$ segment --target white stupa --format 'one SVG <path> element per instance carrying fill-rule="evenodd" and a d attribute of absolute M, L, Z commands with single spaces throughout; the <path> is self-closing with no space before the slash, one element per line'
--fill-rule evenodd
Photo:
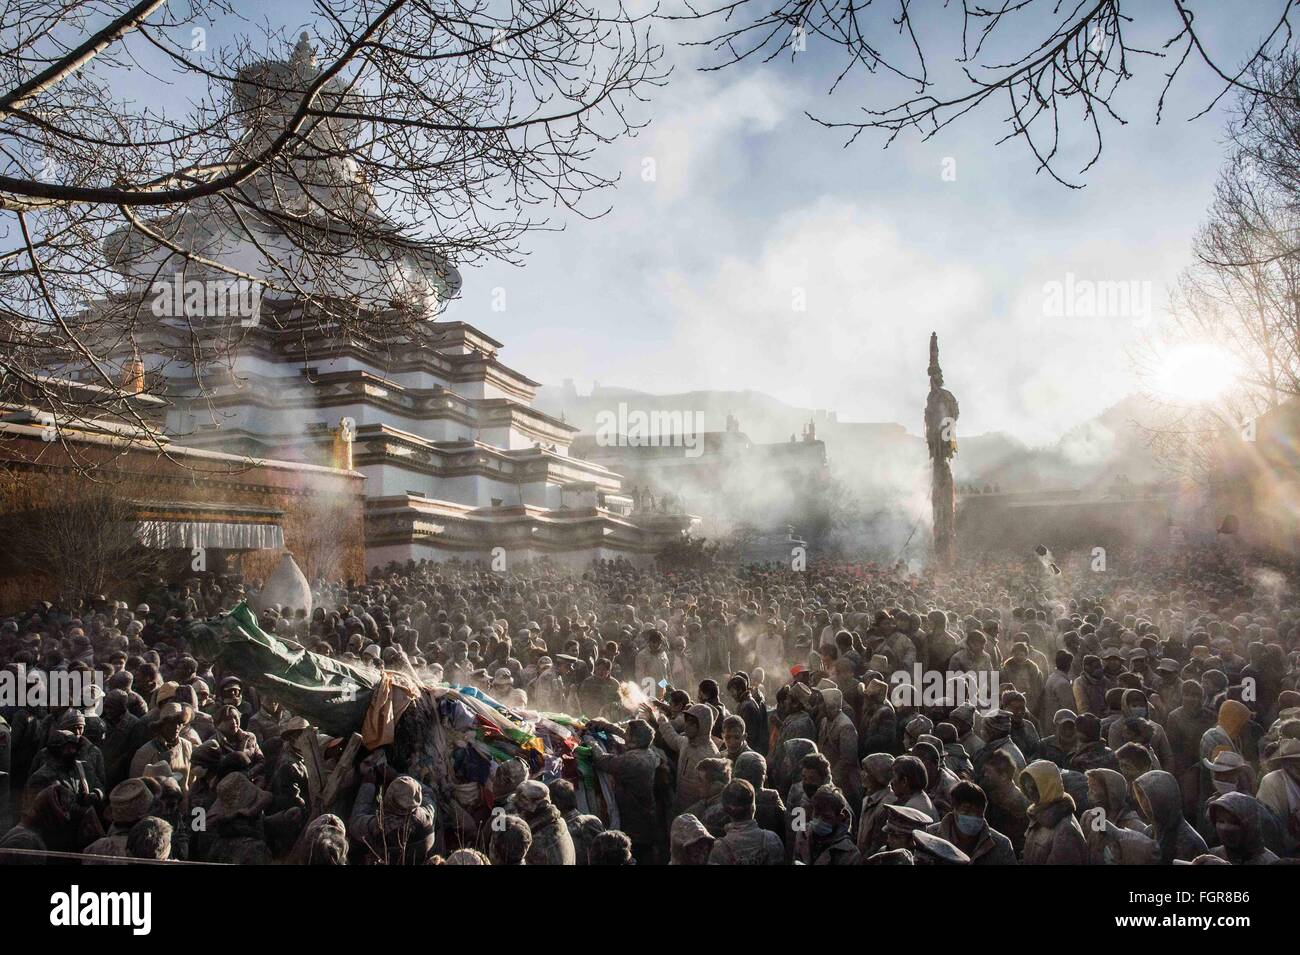
<path fill-rule="evenodd" d="M 297 165 L 292 176 L 258 173 L 239 187 L 277 214 L 251 218 L 255 242 L 219 198 L 199 200 L 148 226 L 166 242 L 129 228 L 109 238 L 105 250 L 135 295 L 157 295 L 159 279 L 181 282 L 174 274 L 184 263 L 167 245 L 191 250 L 196 257 L 291 290 L 267 288 L 255 321 L 244 322 L 227 373 L 205 372 L 201 386 L 193 368 L 176 365 L 174 355 L 196 326 L 193 317 L 164 313 L 135 343 L 149 374 L 164 376 L 176 399 L 166 419 L 166 431 L 188 446 L 266 457 L 353 467 L 366 476 L 366 567 L 413 559 L 485 559 L 499 567 L 546 554 L 575 567 L 619 555 L 642 563 L 695 522 L 688 515 L 635 515 L 618 474 L 568 454 L 575 428 L 530 406 L 539 384 L 499 361 L 500 343 L 464 321 L 433 321 L 460 288 L 461 276 L 445 259 L 417 244 L 379 257 L 343 243 L 326 276 L 303 269 L 278 215 L 301 215 L 345 237 L 358 221 L 387 227 L 369 189 L 357 181 L 353 160 L 333 155 Z M 254 153 L 277 133 L 302 90 L 319 72 L 305 33 L 287 61 L 263 61 L 240 72 L 235 94 L 251 119 L 231 159 Z M 335 335 L 318 302 L 358 302 L 369 320 Z M 358 135 L 352 124 L 329 122 L 310 129 L 310 139 L 335 153 Z M 428 334 L 412 334 L 405 323 L 388 321 L 399 307 L 426 314 Z M 189 262 L 182 279 L 231 279 L 231 274 Z M 325 98 L 346 96 L 337 80 L 321 92 Z M 213 337 L 229 333 L 231 321 L 213 322 Z M 321 223 L 319 208 L 336 210 L 336 221 Z"/>

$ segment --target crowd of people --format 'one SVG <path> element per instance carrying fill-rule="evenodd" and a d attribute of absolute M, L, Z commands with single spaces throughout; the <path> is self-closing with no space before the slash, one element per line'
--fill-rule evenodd
<path fill-rule="evenodd" d="M 0 699 L 0 862 L 159 862 L 347 864 L 810 865 L 897 864 L 1270 864 L 1300 857 L 1300 602 L 1290 575 L 1211 548 L 1114 556 L 1107 571 L 1046 572 L 1039 560 L 977 559 L 941 575 L 868 564 L 814 563 L 805 571 L 771 567 L 648 570 L 613 560 L 577 573 L 539 562 L 504 573 L 468 563 L 392 565 L 363 582 L 316 582 L 311 613 L 263 603 L 256 583 L 218 576 L 146 587 L 130 601 L 95 596 L 74 607 L 41 603 L 0 620 L 0 663 L 15 679 L 53 689 L 75 674 L 88 689 L 78 699 Z M 533 713 L 571 714 L 606 797 L 593 804 L 573 758 L 535 763 L 486 749 L 457 753 L 455 785 L 439 784 L 396 759 L 391 745 L 360 752 L 192 649 L 191 626 L 243 600 L 258 608 L 261 628 L 283 641 L 329 658 L 487 697 L 526 720 Z M 938 696 L 918 692 L 917 674 L 965 674 Z M 991 689 L 986 700 L 951 692 L 965 685 Z"/>

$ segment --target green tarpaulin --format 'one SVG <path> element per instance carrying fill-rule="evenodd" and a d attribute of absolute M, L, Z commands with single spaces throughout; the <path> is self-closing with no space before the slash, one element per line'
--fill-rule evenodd
<path fill-rule="evenodd" d="M 237 675 L 263 695 L 277 700 L 294 714 L 302 716 L 330 736 L 343 736 L 360 730 L 377 677 L 373 673 L 332 658 L 313 653 L 261 630 L 254 614 L 246 603 L 241 603 L 225 615 L 194 624 L 190 636 L 195 655 L 212 660 L 223 673 Z"/>

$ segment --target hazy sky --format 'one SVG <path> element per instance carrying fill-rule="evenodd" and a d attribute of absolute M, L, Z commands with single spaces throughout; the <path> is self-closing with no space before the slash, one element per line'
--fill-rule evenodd
<path fill-rule="evenodd" d="M 1075 281 L 1150 282 L 1155 321 L 1163 314 L 1167 289 L 1189 260 L 1190 240 L 1203 216 L 1223 154 L 1224 108 L 1188 123 L 1220 91 L 1206 70 L 1191 64 L 1175 86 L 1159 126 L 1154 103 L 1170 61 L 1135 56 L 1129 66 L 1138 76 L 1115 103 L 1128 125 L 1105 121 L 1105 152 L 1073 191 L 1036 172 L 1034 158 L 1019 140 L 995 145 L 1005 131 L 1002 97 L 926 142 L 906 132 L 887 150 L 872 133 L 845 149 L 843 133 L 811 124 L 805 110 L 831 118 L 851 117 L 864 94 L 878 107 L 907 90 L 883 77 L 863 77 L 832 98 L 825 94 L 838 63 L 815 37 L 795 62 L 749 63 L 719 72 L 699 72 L 709 53 L 674 42 L 705 35 L 699 23 L 656 28 L 675 73 L 640 112 L 649 128 L 601 153 L 600 168 L 623 178 L 594 205 L 613 204 L 610 214 L 595 221 L 555 219 L 565 230 L 528 236 L 526 266 L 489 265 L 465 270 L 463 296 L 448 312 L 505 342 L 504 362 L 547 384 L 573 377 L 584 391 L 593 380 L 661 393 L 700 389 L 759 389 L 794 404 L 838 410 L 843 420 L 899 421 L 916 431 L 925 396 L 928 335 L 939 331 L 947 383 L 961 401 L 965 431 L 1005 430 L 1033 444 L 1048 441 L 1135 390 L 1127 352 L 1144 316 L 1094 318 L 1047 315 L 1044 285 Z M 1276 6 L 1275 0 L 1198 0 L 1198 25 L 1228 66 L 1237 63 Z M 934 49 L 933 73 L 951 73 L 959 7 L 913 3 L 922 42 Z M 1154 48 L 1176 31 L 1171 5 L 1149 2 L 1132 9 L 1155 20 L 1129 26 L 1132 41 Z M 290 35 L 313 27 L 300 0 L 255 9 Z M 1086 150 L 1074 150 L 1058 166 L 1068 175 L 1086 159 Z M 1003 52 L 1024 41 L 1027 29 L 1007 32 Z M 505 311 L 492 310 L 497 288 L 505 289 Z M 647 158 L 655 163 L 654 181 L 643 179 Z M 949 158 L 956 180 L 942 178 Z"/>
<path fill-rule="evenodd" d="M 939 331 L 947 384 L 960 398 L 967 433 L 1004 429 L 1032 443 L 1047 441 L 1134 390 L 1127 350 L 1137 323 L 1121 318 L 1045 317 L 1043 285 L 1072 273 L 1081 280 L 1150 282 L 1156 321 L 1165 310 L 1166 290 L 1189 260 L 1189 243 L 1206 209 L 1223 155 L 1223 111 L 1189 122 L 1219 91 L 1203 69 L 1186 71 L 1157 126 L 1154 100 L 1168 62 L 1138 58 L 1131 67 L 1142 72 L 1122 100 L 1126 126 L 1107 125 L 1104 156 L 1073 191 L 1035 173 L 1035 161 L 1019 141 L 994 145 L 1005 129 L 1001 111 L 987 106 L 924 144 L 905 132 L 888 150 L 869 135 L 845 150 L 843 135 L 809 123 L 803 111 L 838 117 L 852 115 L 852 97 L 827 98 L 826 59 L 813 38 L 802 60 L 700 73 L 700 50 L 670 49 L 676 72 L 650 105 L 651 127 L 608 155 L 623 176 L 610 216 L 532 239 L 530 260 L 524 269 L 490 267 L 467 273 L 457 316 L 478 323 L 507 344 L 503 359 L 546 383 L 573 376 L 582 390 L 595 380 L 658 392 L 711 388 L 763 390 L 791 403 L 839 410 L 842 420 L 897 420 L 915 431 L 925 399 L 928 332 Z M 1227 35 L 1231 63 L 1252 33 L 1247 2 L 1198 3 L 1209 36 Z M 507 311 L 492 313 L 488 297 L 496 285 L 507 289 Z M 806 288 L 807 311 L 791 310 L 794 287 Z M 655 158 L 657 181 L 642 181 L 643 158 Z M 955 159 L 956 181 L 941 178 L 946 157 Z M 1078 168 L 1082 151 L 1060 168 Z"/>

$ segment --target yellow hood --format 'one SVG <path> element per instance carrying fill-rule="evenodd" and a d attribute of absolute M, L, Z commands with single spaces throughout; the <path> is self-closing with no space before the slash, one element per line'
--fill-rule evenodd
<path fill-rule="evenodd" d="M 1239 701 L 1230 699 L 1224 701 L 1220 708 L 1218 718 L 1218 725 L 1232 737 L 1237 738 L 1241 731 L 1251 718 L 1249 707 Z"/>
<path fill-rule="evenodd" d="M 1038 794 L 1036 805 L 1046 806 L 1062 798 L 1065 794 L 1062 778 L 1059 768 L 1049 760 L 1036 760 L 1028 765 L 1021 773 L 1022 779 L 1026 774 L 1033 780 Z"/>

